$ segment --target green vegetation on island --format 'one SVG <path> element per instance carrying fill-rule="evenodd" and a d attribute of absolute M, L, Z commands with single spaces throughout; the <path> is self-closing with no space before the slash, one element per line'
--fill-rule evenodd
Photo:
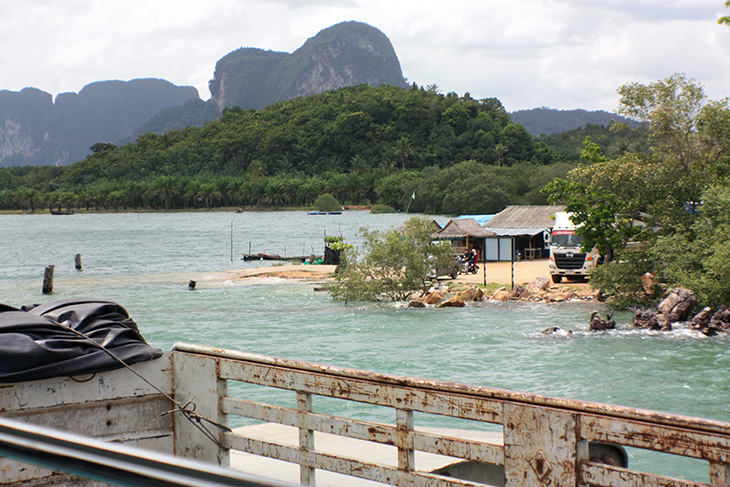
<path fill-rule="evenodd" d="M 576 165 L 565 162 L 544 144 L 536 141 L 519 125 L 513 124 L 497 99 L 474 100 L 468 95 L 440 94 L 437 87 L 426 88 L 359 85 L 274 104 L 262 110 L 226 109 L 221 118 L 202 127 L 190 127 L 160 135 L 145 133 L 134 142 L 121 146 L 105 143 L 95 144 L 89 157 L 69 167 L 16 167 L 0 169 L 0 209 L 32 211 L 52 207 L 94 209 L 105 211 L 143 209 L 160 210 L 228 207 L 275 208 L 312 206 L 319 195 L 328 193 L 345 206 L 381 204 L 403 211 L 410 200 L 410 211 L 438 213 L 495 213 L 510 204 L 547 202 L 539 190 L 552 179 L 563 176 Z"/>

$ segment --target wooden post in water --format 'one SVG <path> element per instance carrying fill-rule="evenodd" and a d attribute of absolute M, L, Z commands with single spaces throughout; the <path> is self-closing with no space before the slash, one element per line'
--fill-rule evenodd
<path fill-rule="evenodd" d="M 50 265 L 45 267 L 45 271 L 44 276 L 42 291 L 43 294 L 49 294 L 53 292 L 53 283 L 54 265 Z"/>
<path fill-rule="evenodd" d="M 81 254 L 75 254 L 74 260 L 75 264 L 75 269 L 78 270 L 82 270 L 81 258 Z"/>

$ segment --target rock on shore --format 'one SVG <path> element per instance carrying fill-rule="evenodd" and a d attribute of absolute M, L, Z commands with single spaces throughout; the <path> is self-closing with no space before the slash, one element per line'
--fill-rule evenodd
<path fill-rule="evenodd" d="M 716 335 L 720 333 L 730 333 L 730 311 L 726 305 L 720 306 L 715 312 L 707 306 L 694 315 L 692 313 L 697 300 L 693 291 L 683 288 L 679 288 L 671 291 L 667 297 L 659 303 L 656 310 L 642 310 L 637 312 L 634 317 L 633 323 L 635 327 L 654 330 L 671 331 L 674 325 L 684 324 L 709 336 Z"/>
<path fill-rule="evenodd" d="M 556 286 L 550 287 L 550 279 L 546 276 L 540 276 L 531 282 L 524 285 L 516 285 L 511 291 L 504 287 L 499 288 L 489 297 L 477 286 L 473 286 L 464 291 L 452 293 L 447 290 L 443 292 L 436 290 L 427 292 L 425 295 L 415 298 L 409 302 L 408 307 L 419 307 L 434 306 L 438 308 L 449 307 L 460 307 L 465 306 L 469 303 L 480 302 L 487 300 L 504 302 L 509 301 L 558 302 L 577 300 L 598 300 L 598 295 L 595 291 L 579 293 L 574 290 Z"/>

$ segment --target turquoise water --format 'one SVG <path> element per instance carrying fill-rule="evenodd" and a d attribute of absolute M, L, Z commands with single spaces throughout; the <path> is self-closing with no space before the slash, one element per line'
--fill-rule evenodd
<path fill-rule="evenodd" d="M 730 365 L 729 338 L 708 338 L 687 329 L 667 334 L 632 330 L 629 314 L 617 314 L 618 330 L 604 333 L 588 333 L 587 327 L 592 310 L 608 311 L 595 303 L 536 304 L 532 303 L 483 304 L 457 309 L 411 309 L 391 304 L 342 304 L 315 290 L 311 283 L 201 283 L 194 292 L 187 289 L 188 281 L 203 273 L 261 265 L 239 260 L 243 253 L 264 251 L 290 255 L 322 253 L 323 235 L 343 235 L 349 243 L 360 244 L 356 231 L 362 226 L 386 229 L 402 223 L 405 215 L 371 215 L 365 212 L 346 212 L 341 215 L 309 216 L 304 212 L 204 213 L 200 212 L 55 216 L 47 215 L 0 215 L 0 302 L 14 306 L 80 296 L 114 299 L 128 310 L 149 343 L 166 351 L 178 340 L 347 367 L 624 405 L 730 421 L 730 384 L 725 373 Z M 706 467 L 683 467 L 671 459 L 658 462 L 640 452 L 632 454 L 632 464 L 661 463 L 660 473 L 704 478 Z M 47 296 L 40 294 L 45 265 L 55 264 L 54 294 Z M 551 325 L 574 331 L 570 337 L 547 337 L 539 333 Z M 357 412 L 374 420 L 394 420 L 382 411 Z M 82 254 L 83 271 L 75 271 L 73 255 Z M 444 225 L 449 218 L 435 218 Z"/>

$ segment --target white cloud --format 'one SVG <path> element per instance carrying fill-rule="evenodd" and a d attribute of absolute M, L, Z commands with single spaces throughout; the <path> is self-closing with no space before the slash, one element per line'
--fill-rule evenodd
<path fill-rule="evenodd" d="M 493 0 L 464 0 L 448 3 L 425 0 L 319 0 L 302 2 L 291 0 L 220 0 L 216 3 L 199 0 L 60 0 L 0 1 L 0 89 L 18 90 L 30 85 L 55 94 L 66 91 L 78 91 L 87 83 L 104 79 L 163 78 L 176 84 L 196 86 L 202 98 L 208 98 L 207 82 L 212 78 L 216 60 L 241 46 L 292 52 L 322 29 L 345 20 L 358 20 L 377 27 L 391 39 L 406 77 L 420 85 L 438 84 L 444 92 L 470 93 L 477 98 L 498 97 L 509 110 L 543 106 L 614 110 L 618 100 L 615 89 L 630 81 L 650 82 L 681 71 L 706 85 L 709 97 L 716 99 L 730 95 L 730 29 L 716 24 L 717 17 L 730 13 L 719 0 L 522 0 L 516 3 Z"/>

